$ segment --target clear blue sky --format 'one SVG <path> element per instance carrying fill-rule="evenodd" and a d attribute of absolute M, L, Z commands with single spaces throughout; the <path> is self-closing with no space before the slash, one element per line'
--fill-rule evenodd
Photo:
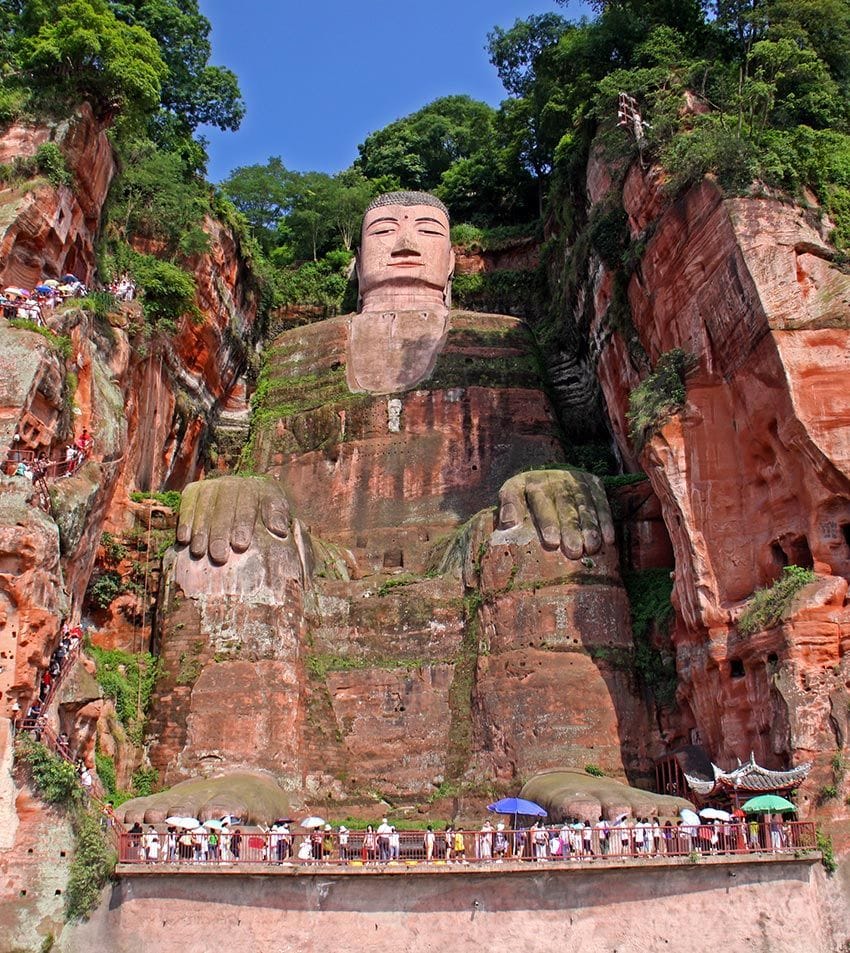
<path fill-rule="evenodd" d="M 586 4 L 575 0 L 565 9 L 548 0 L 351 0 L 200 0 L 200 8 L 212 24 L 213 63 L 231 68 L 239 78 L 248 112 L 238 133 L 201 130 L 210 140 L 209 178 L 219 182 L 236 166 L 263 163 L 272 155 L 280 155 L 288 169 L 335 172 L 347 167 L 357 155 L 357 146 L 371 132 L 441 96 L 464 93 L 497 106 L 505 94 L 484 49 L 487 33 L 496 25 L 509 28 L 517 18 L 554 11 L 573 19 L 587 12 Z"/>

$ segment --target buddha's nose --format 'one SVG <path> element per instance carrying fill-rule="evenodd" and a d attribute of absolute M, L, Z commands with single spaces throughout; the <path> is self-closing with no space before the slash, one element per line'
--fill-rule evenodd
<path fill-rule="evenodd" d="M 416 237 L 414 229 L 410 227 L 402 227 L 399 232 L 397 239 L 391 251 L 391 256 L 397 256 L 414 255 L 421 256 L 422 251 Z"/>

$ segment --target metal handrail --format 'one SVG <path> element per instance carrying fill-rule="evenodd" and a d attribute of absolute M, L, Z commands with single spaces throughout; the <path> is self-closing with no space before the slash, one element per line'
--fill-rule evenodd
<path fill-rule="evenodd" d="M 560 827 L 545 829 L 546 839 L 537 843 L 535 828 L 487 832 L 467 830 L 453 832 L 448 846 L 443 832 L 434 832 L 433 848 L 429 851 L 424 830 L 398 832 L 396 842 L 367 838 L 363 831 L 351 831 L 341 839 L 338 831 L 310 834 L 241 830 L 238 839 L 233 836 L 235 830 L 217 836 L 218 843 L 211 845 L 207 836 L 179 830 L 170 835 L 163 824 L 156 825 L 156 847 L 149 832 L 122 832 L 119 837 L 119 862 L 123 864 L 156 864 L 164 873 L 175 864 L 197 871 L 220 865 L 343 865 L 364 870 L 394 865 L 558 862 L 638 859 L 650 862 L 661 857 L 691 861 L 702 856 L 740 856 L 766 854 L 798 854 L 817 851 L 815 824 L 809 821 L 769 822 L 750 824 L 676 826 L 656 828 L 643 829 L 643 841 L 633 826 L 612 827 L 605 833 L 594 827 L 589 840 L 562 835 Z M 454 843 L 459 832 L 461 844 Z"/>

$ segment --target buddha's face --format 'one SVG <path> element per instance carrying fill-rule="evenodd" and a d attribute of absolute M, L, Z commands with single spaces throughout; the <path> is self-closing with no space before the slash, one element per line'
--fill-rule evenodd
<path fill-rule="evenodd" d="M 442 301 L 454 264 L 454 258 L 450 242 L 448 218 L 441 209 L 428 205 L 387 205 L 369 210 L 364 217 L 358 264 L 359 290 L 364 308 L 368 308 L 371 301 L 383 307 L 411 308 L 426 307 L 436 301 Z"/>

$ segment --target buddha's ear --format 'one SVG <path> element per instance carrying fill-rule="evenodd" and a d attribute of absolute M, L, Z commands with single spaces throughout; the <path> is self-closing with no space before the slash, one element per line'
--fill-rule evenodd
<path fill-rule="evenodd" d="M 455 256 L 453 248 L 450 253 L 449 262 L 449 273 L 443 295 L 443 298 L 445 306 L 450 309 L 452 304 L 451 299 L 452 280 L 454 276 L 455 264 Z"/>
<path fill-rule="evenodd" d="M 362 299 L 360 293 L 360 253 L 361 255 L 360 246 L 355 250 L 354 259 L 354 275 L 357 282 L 358 288 L 356 310 L 359 313 L 362 309 Z"/>

